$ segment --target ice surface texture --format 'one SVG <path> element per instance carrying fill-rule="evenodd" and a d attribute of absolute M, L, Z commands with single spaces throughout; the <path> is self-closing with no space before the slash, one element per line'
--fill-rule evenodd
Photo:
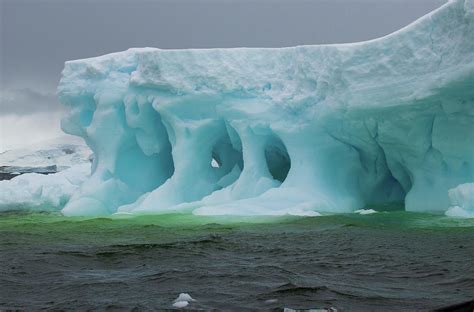
<path fill-rule="evenodd" d="M 67 62 L 58 89 L 60 100 L 71 109 L 61 124 L 65 132 L 83 137 L 95 154 L 91 177 L 72 198 L 62 212 L 67 215 L 98 215 L 119 212 L 150 213 L 176 211 L 192 211 L 196 214 L 293 214 L 316 215 L 320 212 L 350 212 L 371 204 L 405 201 L 406 209 L 412 211 L 446 211 L 450 205 L 447 190 L 474 180 L 474 0 L 454 0 L 404 28 L 383 38 L 360 43 L 267 49 L 162 50 L 151 48 L 134 49 L 94 58 Z"/>
<path fill-rule="evenodd" d="M 85 163 L 76 165 L 65 170 L 54 174 L 46 175 L 35 173 L 29 173 L 18 176 L 10 180 L 0 181 L 0 211 L 20 210 L 41 211 L 50 210 L 52 211 L 61 209 L 66 203 L 72 195 L 88 177 L 90 172 L 90 164 Z"/>
<path fill-rule="evenodd" d="M 68 135 L 40 142 L 19 148 L 13 149 L 0 153 L 0 167 L 40 167 L 55 166 L 62 170 L 73 166 L 90 162 L 91 152 L 88 147 L 84 144 L 82 139 Z"/>
<path fill-rule="evenodd" d="M 446 213 L 446 215 L 456 217 L 461 217 L 474 218 L 474 183 L 467 183 L 458 186 L 448 191 L 451 206 Z"/>

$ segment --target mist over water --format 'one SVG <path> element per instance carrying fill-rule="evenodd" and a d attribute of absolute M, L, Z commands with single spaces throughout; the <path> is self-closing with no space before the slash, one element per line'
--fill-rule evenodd
<path fill-rule="evenodd" d="M 348 214 L 313 217 L 209 217 L 179 214 L 144 216 L 118 216 L 103 218 L 66 218 L 56 214 L 2 213 L 0 224 L 0 308 L 41 309 L 109 309 L 113 310 L 152 309 L 171 309 L 173 300 L 182 292 L 187 292 L 198 301 L 189 304 L 190 309 L 247 310 L 280 310 L 284 308 L 335 308 L 342 311 L 381 310 L 399 311 L 428 310 L 469 300 L 474 292 L 474 268 L 471 263 L 474 255 L 474 220 L 448 218 L 440 215 L 422 214 L 390 210 L 368 215 Z"/>

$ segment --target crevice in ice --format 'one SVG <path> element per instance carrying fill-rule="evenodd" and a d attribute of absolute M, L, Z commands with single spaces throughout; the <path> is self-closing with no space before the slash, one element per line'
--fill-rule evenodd
<path fill-rule="evenodd" d="M 287 176 L 291 166 L 291 160 L 286 148 L 284 144 L 281 139 L 274 135 L 272 135 L 267 141 L 266 145 L 264 149 L 264 153 L 266 162 L 269 172 L 274 179 L 279 181 L 282 183 L 284 182 Z"/>
<path fill-rule="evenodd" d="M 433 146 L 433 134 L 436 120 L 436 116 L 433 116 L 431 122 L 430 127 L 428 131 L 427 138 L 428 143 L 429 141 L 429 145 L 423 157 L 422 158 L 423 163 L 427 163 L 426 162 L 431 160 L 430 157 L 433 158 L 437 158 L 443 162 L 442 159 L 442 153 Z"/>

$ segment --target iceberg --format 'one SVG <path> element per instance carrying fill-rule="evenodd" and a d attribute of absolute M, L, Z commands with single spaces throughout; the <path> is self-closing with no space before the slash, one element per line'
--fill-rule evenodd
<path fill-rule="evenodd" d="M 32 167 L 34 168 L 56 166 L 59 171 L 77 165 L 90 162 L 89 160 L 92 156 L 90 151 L 81 138 L 68 135 L 64 135 L 56 138 L 38 142 L 30 145 L 0 152 L 0 168 L 14 167 Z"/>
<path fill-rule="evenodd" d="M 448 216 L 466 218 L 474 218 L 474 183 L 465 183 L 454 188 L 450 189 L 448 193 L 451 205 L 445 214 Z"/>
<path fill-rule="evenodd" d="M 62 209 L 69 199 L 79 188 L 89 176 L 90 172 L 90 164 L 86 163 L 81 163 L 56 173 L 47 175 L 36 173 L 28 173 L 17 176 L 10 180 L 0 181 L 0 212 L 24 210 L 29 211 L 56 211 Z"/>
<path fill-rule="evenodd" d="M 80 138 L 67 136 L 39 142 L 23 147 L 5 151 L 0 154 L 0 212 L 21 210 L 30 211 L 57 211 L 62 209 L 72 195 L 89 176 L 92 156 L 90 151 Z"/>
<path fill-rule="evenodd" d="M 66 62 L 58 88 L 59 100 L 70 109 L 62 121 L 62 129 L 67 133 L 82 137 L 94 153 L 91 176 L 71 198 L 62 211 L 66 215 L 98 215 L 118 213 L 164 213 L 172 211 L 190 211 L 195 214 L 272 215 L 292 214 L 305 215 L 352 212 L 373 204 L 404 202 L 406 211 L 445 211 L 451 206 L 448 190 L 474 180 L 474 0 L 453 0 L 397 32 L 378 39 L 358 43 L 277 48 L 255 48 L 164 50 L 153 48 L 137 48 L 93 58 Z"/>

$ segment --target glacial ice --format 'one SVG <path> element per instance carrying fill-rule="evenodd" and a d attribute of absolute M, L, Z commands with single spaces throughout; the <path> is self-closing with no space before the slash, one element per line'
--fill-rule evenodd
<path fill-rule="evenodd" d="M 172 305 L 173 307 L 178 308 L 183 308 L 188 306 L 189 304 L 189 302 L 193 302 L 196 301 L 196 300 L 192 298 L 189 294 L 185 293 L 180 293 L 178 297 L 178 298 L 175 299 Z"/>
<path fill-rule="evenodd" d="M 71 167 L 63 171 L 53 174 L 46 175 L 35 173 L 31 173 L 23 174 L 12 179 L 0 181 L 0 211 L 20 210 L 41 211 L 49 210 L 56 211 L 62 208 L 90 175 L 90 163 L 83 163 Z"/>
<path fill-rule="evenodd" d="M 450 208 L 446 211 L 446 215 L 455 217 L 474 218 L 474 183 L 465 183 L 454 188 L 450 189 L 448 193 L 450 201 Z"/>
<path fill-rule="evenodd" d="M 187 301 L 179 301 L 175 302 L 171 305 L 175 308 L 178 308 L 179 309 L 187 307 L 189 304 L 189 302 Z"/>
<path fill-rule="evenodd" d="M 377 213 L 377 211 L 373 209 L 360 209 L 353 212 L 356 213 L 357 213 L 361 215 L 366 215 L 370 214 Z"/>
<path fill-rule="evenodd" d="M 58 89 L 61 102 L 69 107 L 69 112 L 62 122 L 63 131 L 83 138 L 95 154 L 91 176 L 73 196 L 62 211 L 66 215 L 99 215 L 119 212 L 140 213 L 162 213 L 172 211 L 191 211 L 196 214 L 276 215 L 285 214 L 317 215 L 321 212 L 351 212 L 369 205 L 403 201 L 408 211 L 445 211 L 451 206 L 447 191 L 461 184 L 474 182 L 474 0 L 454 0 L 393 34 L 377 39 L 360 43 L 267 49 L 162 50 L 153 48 L 132 49 L 99 57 L 66 62 Z"/>
<path fill-rule="evenodd" d="M 40 167 L 55 166 L 59 169 L 65 169 L 72 166 L 90 162 L 91 153 L 90 149 L 86 146 L 81 138 L 68 135 L 64 135 L 56 138 L 38 142 L 21 147 L 8 150 L 0 153 L 0 167 Z"/>

